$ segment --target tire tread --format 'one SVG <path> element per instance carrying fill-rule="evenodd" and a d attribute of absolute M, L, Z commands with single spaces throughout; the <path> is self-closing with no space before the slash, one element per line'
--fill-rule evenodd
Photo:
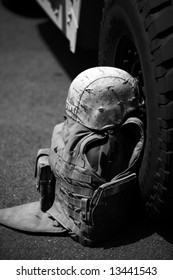
<path fill-rule="evenodd" d="M 146 208 L 150 214 L 150 216 L 156 218 L 160 216 L 160 218 L 164 217 L 173 217 L 173 188 L 172 184 L 173 178 L 173 148 L 172 146 L 173 140 L 173 62 L 173 0 L 131 0 L 143 23 L 144 29 L 148 37 L 152 68 L 154 69 L 154 76 L 156 83 L 156 92 L 158 103 L 157 105 L 158 109 L 158 144 L 160 148 L 156 159 L 157 163 L 157 171 L 155 175 L 155 180 L 150 190 L 149 196 L 146 197 Z M 106 18 L 107 14 L 111 13 L 111 9 L 115 4 L 117 0 L 107 0 L 103 12 L 103 18 L 101 24 L 101 28 L 100 37 L 104 37 L 104 25 L 107 25 Z M 107 60 L 107 49 L 109 36 L 113 34 L 107 34 L 104 41 L 99 48 L 99 62 L 102 57 L 102 64 L 112 63 Z M 150 148 L 149 146 L 147 161 L 151 155 L 150 154 Z M 149 169 L 144 175 L 144 177 L 148 175 Z M 151 143 L 149 139 L 148 144 Z M 169 198 L 171 194 L 172 199 Z"/>

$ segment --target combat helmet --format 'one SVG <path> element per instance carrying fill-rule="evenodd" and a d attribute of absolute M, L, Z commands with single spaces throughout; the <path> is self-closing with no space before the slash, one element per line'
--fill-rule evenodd
<path fill-rule="evenodd" d="M 74 120 L 91 129 L 97 130 L 101 130 L 113 128 L 122 123 L 127 114 L 132 111 L 138 109 L 140 102 L 138 84 L 137 80 L 124 70 L 113 67 L 103 66 L 101 67 L 96 67 L 88 69 L 80 73 L 71 83 L 66 101 L 66 114 Z"/>

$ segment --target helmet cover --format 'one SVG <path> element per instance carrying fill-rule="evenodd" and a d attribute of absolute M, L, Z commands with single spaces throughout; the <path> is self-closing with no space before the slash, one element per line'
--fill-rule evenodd
<path fill-rule="evenodd" d="M 137 80 L 125 71 L 118 68 L 106 66 L 96 67 L 88 69 L 80 73 L 71 83 L 66 101 L 66 111 L 67 115 L 76 121 L 87 127 L 91 129 L 98 130 L 102 130 L 107 128 L 111 128 L 115 127 L 123 121 L 127 114 L 133 110 L 136 110 L 139 106 L 139 96 L 138 85 Z"/>

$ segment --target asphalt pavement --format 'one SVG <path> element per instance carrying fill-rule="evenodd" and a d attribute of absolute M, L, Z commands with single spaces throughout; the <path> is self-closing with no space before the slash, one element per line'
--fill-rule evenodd
<path fill-rule="evenodd" d="M 84 51 L 79 49 L 75 55 L 70 52 L 68 42 L 37 4 L 33 1 L 5 0 L 0 3 L 0 208 L 9 207 L 39 200 L 39 196 L 35 188 L 34 168 L 36 155 L 39 148 L 49 147 L 52 131 L 55 124 L 63 121 L 66 96 L 71 80 L 79 73 L 86 68 L 97 65 L 97 53 L 93 51 Z M 83 247 L 66 235 L 41 235 L 22 232 L 0 226 L 0 260 L 41 260 L 45 259 L 56 260 L 97 259 L 138 260 L 168 260 L 173 259 L 173 233 L 170 225 L 157 225 L 144 216 L 137 215 L 126 225 L 122 231 L 106 243 L 94 248 Z"/>

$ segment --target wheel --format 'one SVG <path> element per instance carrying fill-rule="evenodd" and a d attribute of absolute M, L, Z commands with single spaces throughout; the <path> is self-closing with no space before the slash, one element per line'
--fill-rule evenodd
<path fill-rule="evenodd" d="M 150 216 L 156 219 L 168 219 L 173 217 L 173 188 L 172 184 L 173 174 L 173 81 L 173 18 L 173 1 L 169 0 L 107 0 L 105 5 L 102 18 L 99 45 L 99 65 L 107 65 L 122 68 L 138 79 L 142 89 L 142 94 L 145 101 L 146 119 L 146 139 L 144 152 L 139 173 L 139 182 L 141 195 L 146 209 Z"/>

